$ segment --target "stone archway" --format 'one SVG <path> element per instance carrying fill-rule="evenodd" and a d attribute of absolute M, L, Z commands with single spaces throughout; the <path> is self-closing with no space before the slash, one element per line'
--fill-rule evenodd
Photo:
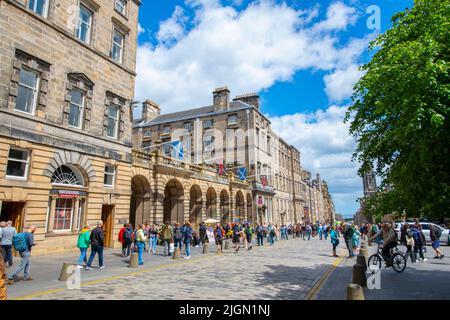
<path fill-rule="evenodd" d="M 202 201 L 202 197 L 201 188 L 197 185 L 193 185 L 190 190 L 190 202 L 189 221 L 191 224 L 193 229 L 196 230 L 198 229 L 199 219 L 201 219 Z"/>
<path fill-rule="evenodd" d="M 176 179 L 172 179 L 166 184 L 164 192 L 164 217 L 163 215 L 164 223 L 168 221 L 172 223 L 176 222 L 183 223 L 184 221 L 184 196 L 183 187 L 181 183 Z"/>
<path fill-rule="evenodd" d="M 253 209 L 253 199 L 250 193 L 247 193 L 247 197 L 246 201 L 247 207 L 247 220 L 250 220 L 251 223 L 256 223 L 256 217 L 254 216 Z"/>
<path fill-rule="evenodd" d="M 225 224 L 230 222 L 230 218 L 229 214 L 230 214 L 229 210 L 230 204 L 230 198 L 228 193 L 227 190 L 223 189 L 220 194 L 220 208 L 221 222 Z"/>
<path fill-rule="evenodd" d="M 206 193 L 206 219 L 215 218 L 217 218 L 217 194 L 213 187 L 209 187 L 207 192 Z"/>
<path fill-rule="evenodd" d="M 239 192 L 238 190 L 235 197 L 236 205 L 236 212 L 235 217 L 241 222 L 245 220 L 246 219 L 245 210 L 245 202 L 243 193 L 239 189 Z"/>
<path fill-rule="evenodd" d="M 144 223 L 144 221 L 148 220 L 148 216 L 150 212 L 150 200 L 149 196 L 150 190 L 150 184 L 146 177 L 142 175 L 137 175 L 132 178 L 131 183 L 131 189 L 132 191 L 130 205 L 130 217 L 129 222 L 134 226 L 137 224 Z"/>

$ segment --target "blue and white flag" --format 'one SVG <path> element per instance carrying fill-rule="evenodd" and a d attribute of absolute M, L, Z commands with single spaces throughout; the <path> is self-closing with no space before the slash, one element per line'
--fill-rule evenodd
<path fill-rule="evenodd" d="M 184 154 L 181 141 L 177 140 L 170 143 L 172 150 L 171 154 L 173 159 L 174 158 L 180 160 L 182 160 L 184 156 Z"/>
<path fill-rule="evenodd" d="M 247 178 L 247 171 L 246 167 L 243 167 L 239 168 L 237 172 L 240 180 L 245 181 Z"/>

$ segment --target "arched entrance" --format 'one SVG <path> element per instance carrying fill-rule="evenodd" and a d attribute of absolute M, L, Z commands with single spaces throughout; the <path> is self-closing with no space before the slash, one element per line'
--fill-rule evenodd
<path fill-rule="evenodd" d="M 146 177 L 142 175 L 137 175 L 132 178 L 131 184 L 132 196 L 131 194 L 130 213 L 130 217 L 129 222 L 134 226 L 138 224 L 142 223 L 149 219 L 150 207 L 150 200 L 149 196 L 150 188 L 150 184 Z"/>
<path fill-rule="evenodd" d="M 172 223 L 176 222 L 183 223 L 184 221 L 184 195 L 183 188 L 180 182 L 176 179 L 171 179 L 166 185 L 164 193 L 164 222 L 168 221 Z"/>
<path fill-rule="evenodd" d="M 230 222 L 229 211 L 229 205 L 230 203 L 229 196 L 228 192 L 224 189 L 223 189 L 220 194 L 220 206 L 221 222 L 225 224 Z"/>
<path fill-rule="evenodd" d="M 249 194 L 248 192 L 246 201 L 247 207 L 247 221 L 248 219 L 251 223 L 255 223 L 256 221 L 256 220 L 253 213 L 253 201 L 252 197 L 250 193 Z"/>
<path fill-rule="evenodd" d="M 193 185 L 190 190 L 190 206 L 189 221 L 191 224 L 193 229 L 196 230 L 198 229 L 199 219 L 200 216 L 201 218 L 202 200 L 202 195 L 200 187 L 197 185 Z"/>
<path fill-rule="evenodd" d="M 215 189 L 211 187 L 207 189 L 206 200 L 206 217 L 207 219 L 212 218 L 216 218 L 217 214 L 217 195 Z"/>
<path fill-rule="evenodd" d="M 50 180 L 53 188 L 50 191 L 49 208 L 49 212 L 47 224 L 47 233 L 75 233 L 82 229 L 86 219 L 85 211 L 87 195 L 88 185 L 89 180 L 86 173 L 81 167 L 71 164 L 64 164 L 55 169 Z"/>
<path fill-rule="evenodd" d="M 236 200 L 236 218 L 241 222 L 245 220 L 245 205 L 244 196 L 241 190 L 236 193 L 235 202 Z"/>

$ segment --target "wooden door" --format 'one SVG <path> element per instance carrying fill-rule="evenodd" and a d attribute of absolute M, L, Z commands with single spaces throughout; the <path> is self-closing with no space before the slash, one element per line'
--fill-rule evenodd
<path fill-rule="evenodd" d="M 13 227 L 15 227 L 18 233 L 22 232 L 23 226 L 23 218 L 24 214 L 25 202 L 21 202 L 3 201 L 1 209 L 0 220 L 1 221 L 7 221 L 11 220 L 13 223 Z"/>
<path fill-rule="evenodd" d="M 112 237 L 114 226 L 113 221 L 113 217 L 114 205 L 103 205 L 102 208 L 102 216 L 104 235 L 104 248 L 108 248 L 112 246 Z"/>

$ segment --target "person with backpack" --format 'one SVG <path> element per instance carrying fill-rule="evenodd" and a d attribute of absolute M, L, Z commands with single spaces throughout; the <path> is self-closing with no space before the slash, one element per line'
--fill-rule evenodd
<path fill-rule="evenodd" d="M 156 250 L 157 242 L 158 238 L 159 230 L 156 224 L 154 223 L 150 229 L 149 231 L 150 245 L 150 250 L 151 250 L 153 255 L 156 254 Z"/>
<path fill-rule="evenodd" d="M 9 268 L 13 266 L 12 246 L 13 238 L 17 233 L 16 229 L 12 226 L 12 221 L 7 221 L 5 226 L 1 226 L 2 234 L 0 241 L 0 246 L 3 250 L 4 254 L 4 260 L 6 264 L 7 262 Z"/>
<path fill-rule="evenodd" d="M 183 229 L 183 233 L 182 236 L 185 247 L 185 255 L 184 259 L 190 259 L 190 247 L 193 237 L 193 231 L 191 225 L 188 221 L 186 221 Z"/>
<path fill-rule="evenodd" d="M 344 227 L 343 234 L 344 238 L 349 254 L 348 258 L 350 258 L 354 257 L 354 255 L 352 243 L 353 233 L 354 235 L 354 230 L 350 225 L 346 224 Z"/>
<path fill-rule="evenodd" d="M 16 234 L 13 238 L 12 244 L 15 250 L 18 251 L 22 259 L 20 265 L 6 278 L 6 283 L 10 285 L 14 284 L 14 277 L 18 274 L 23 270 L 24 274 L 23 281 L 29 281 L 34 279 L 29 276 L 30 260 L 31 250 L 34 245 L 34 233 L 37 228 L 33 225 L 29 227 L 28 231 Z"/>
<path fill-rule="evenodd" d="M 252 245 L 253 231 L 251 226 L 247 222 L 245 229 L 245 234 L 247 242 L 247 250 L 252 250 Z"/>
<path fill-rule="evenodd" d="M 444 255 L 440 250 L 439 248 L 440 246 L 440 240 L 439 240 L 442 234 L 442 232 L 440 228 L 435 226 L 431 224 L 429 224 L 430 230 L 430 238 L 432 243 L 432 247 L 435 251 L 436 254 L 434 258 L 433 256 L 433 259 L 441 259 L 445 256 Z"/>
<path fill-rule="evenodd" d="M 214 229 L 214 235 L 215 241 L 217 248 L 217 253 L 219 253 L 219 248 L 221 253 L 223 252 L 223 240 L 225 236 L 225 231 L 220 224 L 221 223 L 217 223 L 215 228 Z"/>
<path fill-rule="evenodd" d="M 242 227 L 240 224 L 240 222 L 236 222 L 232 228 L 233 232 L 233 234 L 232 241 L 235 247 L 235 253 L 239 253 L 238 252 L 240 248 L 240 243 L 242 235 Z"/>
<path fill-rule="evenodd" d="M 260 224 L 262 223 L 258 223 L 256 228 L 257 242 L 258 246 L 263 246 L 264 232 L 264 227 Z"/>
<path fill-rule="evenodd" d="M 103 263 L 104 236 L 103 225 L 103 221 L 99 220 L 97 223 L 97 227 L 93 229 L 90 235 L 91 249 L 91 253 L 87 264 L 85 270 L 91 270 L 91 266 L 96 254 L 98 254 L 99 260 L 99 269 L 104 269 L 105 267 Z"/>
<path fill-rule="evenodd" d="M 336 253 L 337 246 L 339 245 L 339 238 L 336 230 L 336 226 L 334 225 L 333 225 L 330 230 L 330 240 L 333 248 L 332 249 L 332 257 L 338 257 L 338 255 Z"/>
<path fill-rule="evenodd" d="M 199 230 L 199 235 L 201 244 L 204 245 L 207 240 L 207 232 L 206 234 L 207 229 L 205 224 L 203 221 L 200 225 Z"/>
<path fill-rule="evenodd" d="M 174 227 L 173 232 L 174 244 L 175 248 L 178 247 L 180 248 L 180 253 L 182 249 L 183 244 L 182 246 L 183 235 L 182 230 L 179 223 L 177 222 Z"/>
<path fill-rule="evenodd" d="M 147 241 L 147 237 L 145 236 L 145 232 L 142 224 L 139 224 L 136 231 L 135 236 L 135 245 L 137 249 L 138 257 L 138 262 L 139 266 L 144 264 L 143 259 L 143 252 L 145 248 L 145 245 Z"/>
<path fill-rule="evenodd" d="M 133 230 L 133 226 L 131 224 L 127 224 L 124 226 L 126 226 L 122 235 L 122 241 L 123 239 L 122 248 L 122 257 L 126 257 L 130 256 L 131 248 L 131 247 L 133 243 L 133 234 L 134 234 Z"/>
<path fill-rule="evenodd" d="M 119 231 L 118 237 L 118 241 L 122 244 L 122 257 L 125 257 L 125 251 L 123 235 L 126 229 L 127 225 L 128 224 L 124 224 L 122 228 Z"/>
<path fill-rule="evenodd" d="M 408 228 L 406 232 L 406 244 L 407 250 L 405 254 L 405 259 L 407 260 L 408 257 L 410 257 L 412 263 L 416 263 L 416 256 L 414 250 L 414 241 L 413 232 Z"/>
<path fill-rule="evenodd" d="M 90 246 L 90 227 L 87 223 L 81 231 L 78 237 L 77 246 L 79 248 L 80 252 L 80 256 L 78 262 L 77 269 L 81 269 L 83 268 L 82 263 L 84 262 L 86 266 L 87 264 L 87 251 Z"/>
<path fill-rule="evenodd" d="M 268 227 L 269 237 L 269 242 L 270 246 L 273 246 L 274 244 L 274 239 L 276 235 L 276 233 L 274 227 L 270 222 Z"/>
<path fill-rule="evenodd" d="M 150 252 L 150 236 L 149 238 L 150 222 L 148 221 L 147 220 L 144 224 L 143 228 L 144 234 L 147 240 L 145 243 L 144 251 L 148 253 Z"/>
<path fill-rule="evenodd" d="M 306 233 L 308 238 L 308 242 L 310 240 L 312 232 L 312 228 L 311 224 L 307 224 L 306 227 Z"/>
<path fill-rule="evenodd" d="M 414 252 L 415 256 L 419 255 L 419 258 L 416 258 L 417 261 L 426 261 L 423 254 L 422 246 L 422 242 L 420 234 L 420 231 L 416 225 L 411 225 L 409 230 L 411 231 L 414 241 Z"/>
<path fill-rule="evenodd" d="M 164 223 L 161 230 L 164 248 L 164 256 L 171 256 L 170 250 L 169 250 L 171 242 L 172 244 L 173 242 L 174 236 L 172 226 L 171 226 L 169 221 L 166 221 L 165 225 Z"/>

